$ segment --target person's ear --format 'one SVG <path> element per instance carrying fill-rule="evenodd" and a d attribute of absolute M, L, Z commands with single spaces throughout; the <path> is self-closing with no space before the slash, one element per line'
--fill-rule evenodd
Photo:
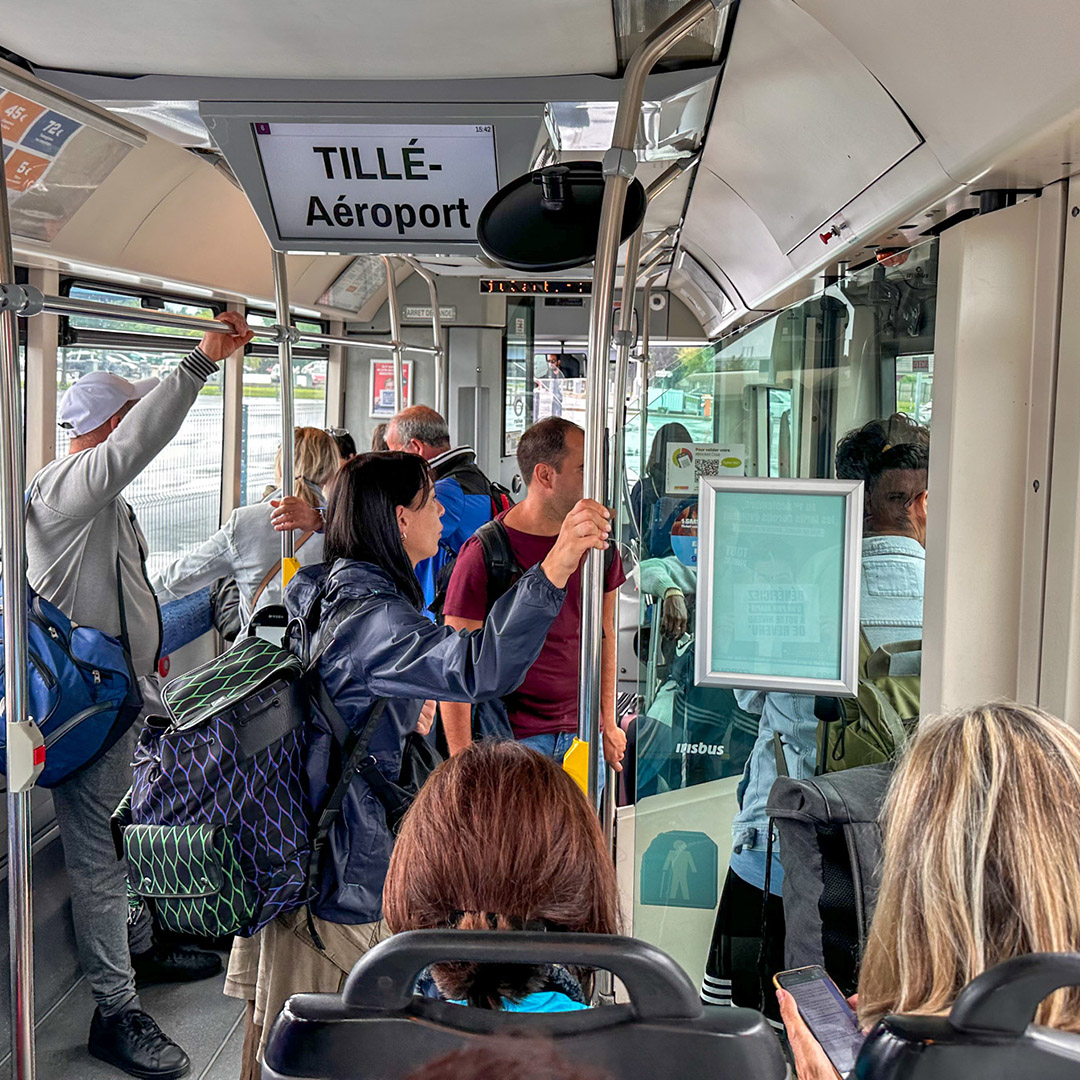
<path fill-rule="evenodd" d="M 396 517 L 399 530 L 403 535 L 407 532 L 408 515 L 408 508 L 404 506 L 396 506 Z"/>
<path fill-rule="evenodd" d="M 545 463 L 540 463 L 535 466 L 533 476 L 533 480 L 545 489 L 550 489 L 552 485 L 555 471 L 551 466 Z"/>

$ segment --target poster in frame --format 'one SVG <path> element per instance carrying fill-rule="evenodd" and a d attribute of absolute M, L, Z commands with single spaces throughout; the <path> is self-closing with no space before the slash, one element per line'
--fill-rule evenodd
<path fill-rule="evenodd" d="M 698 685 L 849 697 L 856 695 L 858 680 L 863 490 L 862 481 L 750 478 L 702 476 L 699 491 L 699 542 L 695 680 Z"/>
<path fill-rule="evenodd" d="M 390 419 L 396 412 L 394 396 L 394 362 L 390 360 L 374 360 L 370 363 L 369 386 L 369 417 L 385 420 Z M 412 406 L 412 387 L 413 361 L 405 360 L 403 367 L 403 394 L 405 401 L 404 407 Z"/>

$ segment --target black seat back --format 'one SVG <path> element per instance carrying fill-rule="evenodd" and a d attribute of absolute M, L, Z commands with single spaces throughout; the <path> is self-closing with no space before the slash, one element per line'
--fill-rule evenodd
<path fill-rule="evenodd" d="M 603 1067 L 619 1080 L 647 1080 L 670 1075 L 685 1080 L 717 1080 L 728 1075 L 743 1080 L 783 1080 L 786 1070 L 779 1044 L 762 1016 L 753 1010 L 703 1007 L 685 972 L 667 955 L 644 941 L 607 935 L 439 930 L 401 933 L 369 950 L 352 971 L 341 995 L 300 994 L 291 998 L 274 1025 L 266 1047 L 263 1080 L 301 1077 L 312 1080 L 398 1080 L 432 1059 L 495 1036 L 534 1035 L 546 1038 L 570 1061 Z M 444 961 L 540 965 L 552 963 L 611 971 L 625 984 L 631 1004 L 556 1014 L 510 1013 L 459 1006 L 411 994 L 416 978 L 431 964 Z"/>
<path fill-rule="evenodd" d="M 888 1016 L 869 1034 L 854 1068 L 857 1080 L 1074 1080 L 1080 1077 L 1080 1035 L 1051 1030 L 1034 1024 L 1035 1011 L 1046 996 L 1063 987 L 1080 986 L 1080 954 L 1031 954 L 1011 959 L 980 975 L 960 993 L 948 1017 Z"/>

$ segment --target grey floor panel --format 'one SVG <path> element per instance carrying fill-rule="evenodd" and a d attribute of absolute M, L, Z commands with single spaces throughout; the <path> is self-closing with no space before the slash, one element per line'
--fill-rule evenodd
<path fill-rule="evenodd" d="M 143 1004 L 165 1031 L 185 1049 L 192 1061 L 192 1078 L 198 1078 L 222 1061 L 221 1049 L 234 1034 L 243 1012 L 243 1003 L 222 994 L 224 974 L 214 979 L 188 984 L 174 984 L 145 988 L 140 994 Z M 86 983 L 82 980 L 39 1029 L 37 1044 L 37 1074 L 40 1080 L 118 1080 L 126 1074 L 90 1057 L 86 1050 L 86 1038 L 95 1006 Z M 215 1075 L 235 1080 L 240 1070 Z"/>
<path fill-rule="evenodd" d="M 237 1080 L 240 1074 L 242 1052 L 244 1039 L 243 1011 L 237 1018 L 236 1026 L 216 1059 L 212 1061 L 207 1069 L 198 1080 Z"/>

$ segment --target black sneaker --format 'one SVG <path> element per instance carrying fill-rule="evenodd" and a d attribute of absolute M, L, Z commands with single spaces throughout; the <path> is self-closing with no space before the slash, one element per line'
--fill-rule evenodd
<path fill-rule="evenodd" d="M 163 946 L 156 943 L 151 949 L 139 954 L 133 954 L 131 958 L 137 986 L 173 982 L 191 982 L 213 977 L 222 971 L 222 962 L 217 954 L 188 946 L 176 945 Z"/>
<path fill-rule="evenodd" d="M 106 1062 L 131 1075 L 146 1080 L 177 1080 L 190 1072 L 190 1061 L 185 1052 L 162 1032 L 153 1018 L 141 1010 L 131 1009 L 110 1020 L 103 1019 L 99 1010 L 95 1010 L 88 1040 L 88 1050 L 91 1056 Z"/>

